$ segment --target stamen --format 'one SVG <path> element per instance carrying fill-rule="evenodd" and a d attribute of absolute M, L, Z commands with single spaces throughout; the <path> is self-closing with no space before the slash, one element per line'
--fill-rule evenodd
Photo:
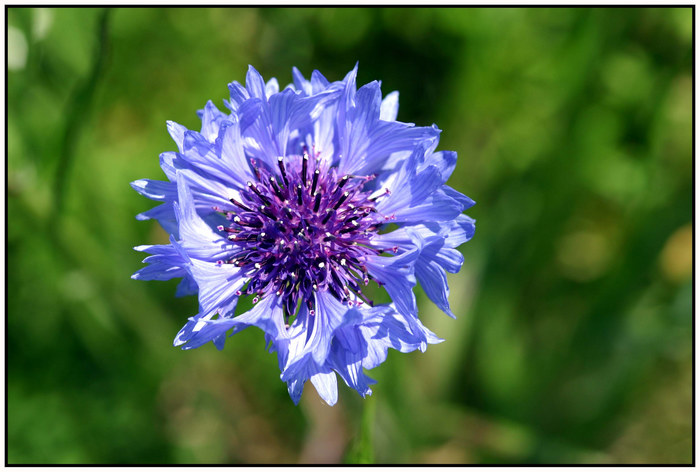
<path fill-rule="evenodd" d="M 250 212 L 254 211 L 252 210 L 243 204 L 237 201 L 233 198 L 232 197 L 229 201 L 240 208 L 246 211 Z"/>
<path fill-rule="evenodd" d="M 308 160 L 308 155 L 305 151 L 303 156 L 302 163 L 302 170 L 301 177 L 302 183 L 304 183 L 305 185 L 306 179 Z"/>
<path fill-rule="evenodd" d="M 257 188 L 252 182 L 248 182 L 248 187 L 259 197 L 261 201 L 267 205 L 270 205 L 270 200 L 260 192 Z"/>
<path fill-rule="evenodd" d="M 285 186 L 285 187 L 289 187 L 289 183 L 288 181 L 282 156 L 281 156 L 279 157 L 278 158 L 278 163 Z"/>
<path fill-rule="evenodd" d="M 331 217 L 332 216 L 335 214 L 335 210 L 329 209 L 327 209 L 327 214 L 323 220 L 322 221 L 323 224 L 326 224 Z"/>
<path fill-rule="evenodd" d="M 273 191 L 278 198 L 283 201 L 286 198 L 284 198 L 274 176 L 270 176 L 270 186 L 272 187 Z"/>
<path fill-rule="evenodd" d="M 362 295 L 360 287 L 371 279 L 363 262 L 367 256 L 380 253 L 380 249 L 372 246 L 367 238 L 384 224 L 384 216 L 377 213 L 369 197 L 370 191 L 363 188 L 366 177 L 357 177 L 348 174 L 338 178 L 336 169 L 326 169 L 317 158 L 315 167 L 309 165 L 309 156 L 305 148 L 302 155 L 278 157 L 279 174 L 264 166 L 256 167 L 258 180 L 249 182 L 238 198 L 230 200 L 241 211 L 223 211 L 231 226 L 219 225 L 215 227 L 235 243 L 235 249 L 216 264 L 234 264 L 242 269 L 248 280 L 247 288 L 240 293 L 253 295 L 255 303 L 269 294 L 282 298 L 286 327 L 290 324 L 290 317 L 295 315 L 300 301 L 305 304 L 313 317 L 313 292 L 326 291 L 348 307 L 370 302 Z M 348 182 L 356 177 L 359 182 L 348 186 Z"/>
<path fill-rule="evenodd" d="M 335 210 L 337 210 L 340 206 L 347 198 L 349 196 L 349 192 L 347 190 L 336 203 L 334 207 Z"/>
<path fill-rule="evenodd" d="M 342 188 L 348 181 L 350 176 L 346 175 L 338 182 L 337 187 L 338 189 L 342 189 Z"/>
<path fill-rule="evenodd" d="M 313 176 L 311 192 L 313 195 L 316 191 L 316 189 L 320 172 L 318 169 L 316 169 Z"/>

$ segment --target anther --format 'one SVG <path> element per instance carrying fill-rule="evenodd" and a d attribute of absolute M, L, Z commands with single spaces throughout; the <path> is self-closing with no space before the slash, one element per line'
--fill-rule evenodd
<path fill-rule="evenodd" d="M 348 182 L 349 178 L 348 174 L 347 176 L 346 174 L 338 183 L 337 185 L 338 189 L 342 189 L 343 186 Z"/>
<path fill-rule="evenodd" d="M 308 154 L 305 152 L 303 156 L 302 165 L 302 175 L 301 173 L 302 180 L 305 184 L 306 178 L 307 169 L 308 161 Z"/>
<path fill-rule="evenodd" d="M 314 173 L 312 182 L 312 186 L 311 193 L 314 194 L 316 190 L 317 185 L 320 172 L 317 168 Z"/>
<path fill-rule="evenodd" d="M 250 158 L 250 163 L 258 180 L 259 182 L 261 179 L 261 175 L 257 165 L 257 161 L 253 158 Z"/>
<path fill-rule="evenodd" d="M 277 217 L 273 214 L 267 210 L 266 206 L 264 205 L 260 205 L 259 210 L 261 213 L 265 215 L 271 219 L 275 221 L 277 220 Z"/>
<path fill-rule="evenodd" d="M 270 200 L 262 194 L 252 182 L 248 182 L 247 184 L 250 189 L 259 197 L 261 201 L 268 205 L 270 204 Z"/>
<path fill-rule="evenodd" d="M 298 205 L 302 205 L 302 185 L 300 184 L 298 185 L 297 186 L 297 201 Z"/>
<path fill-rule="evenodd" d="M 322 221 L 323 224 L 326 224 L 331 217 L 335 212 L 334 210 L 328 209 L 327 208 L 327 213 L 323 220 Z"/>
<path fill-rule="evenodd" d="M 336 203 L 333 208 L 337 210 L 340 206 L 347 198 L 349 196 L 349 192 L 347 190 L 340 198 Z"/>
<path fill-rule="evenodd" d="M 285 168 L 283 161 L 283 157 L 279 155 L 278 159 L 278 163 L 285 186 L 288 188 L 289 184 L 286 173 Z"/>
<path fill-rule="evenodd" d="M 246 211 L 251 212 L 252 212 L 252 210 L 243 204 L 237 201 L 233 198 L 232 197 L 229 201 L 235 205 L 241 208 Z"/>
<path fill-rule="evenodd" d="M 270 184 L 274 192 L 280 200 L 284 200 L 284 196 L 283 196 L 274 176 L 270 176 Z"/>
<path fill-rule="evenodd" d="M 320 207 L 321 197 L 321 193 L 316 191 L 315 196 L 314 212 L 317 212 Z"/>

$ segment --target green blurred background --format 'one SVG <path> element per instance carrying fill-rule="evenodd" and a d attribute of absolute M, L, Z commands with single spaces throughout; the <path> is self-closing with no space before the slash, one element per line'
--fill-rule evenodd
<path fill-rule="evenodd" d="M 500 8 L 496 9 L 366 8 L 214 9 L 8 9 L 8 175 L 7 461 L 14 463 L 272 463 L 373 461 L 387 463 L 689 463 L 692 459 L 692 9 Z M 279 376 L 276 356 L 265 351 L 262 333 L 251 328 L 231 338 L 221 353 L 210 344 L 188 353 L 171 346 L 175 333 L 196 310 L 196 297 L 174 298 L 175 282 L 142 282 L 129 279 L 144 258 L 132 246 L 168 241 L 156 222 L 137 222 L 133 216 L 155 205 L 132 190 L 128 183 L 139 178 L 165 179 L 158 165 L 159 152 L 177 149 L 164 128 L 168 118 L 198 131 L 197 111 L 211 98 L 222 110 L 228 82 L 244 79 L 248 63 L 284 84 L 291 82 L 291 67 L 297 65 L 307 77 L 315 67 L 332 80 L 340 79 L 359 60 L 359 84 L 380 78 L 384 93 L 400 90 L 399 120 L 425 125 L 436 123 L 443 131 L 439 149 L 457 150 L 460 159 L 449 183 L 478 202 L 468 213 L 477 220 L 476 237 L 461 248 L 466 260 L 461 273 L 450 276 L 452 306 L 459 319 L 449 320 L 417 289 L 421 318 L 447 342 L 410 355 L 391 351 L 386 363 L 369 373 L 380 382 L 365 402 L 342 383 L 337 406 L 326 407 L 309 384 L 298 407 L 293 405 Z"/>

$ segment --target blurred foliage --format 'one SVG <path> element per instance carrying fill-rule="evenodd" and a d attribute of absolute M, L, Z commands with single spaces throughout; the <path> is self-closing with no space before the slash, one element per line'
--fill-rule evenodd
<path fill-rule="evenodd" d="M 375 461 L 394 463 L 687 463 L 691 462 L 692 208 L 692 8 L 291 8 L 287 9 L 71 8 L 8 8 L 8 25 L 7 429 L 8 463 L 274 463 L 363 461 L 361 430 L 371 429 Z M 371 403 L 376 412 L 372 426 L 361 413 L 365 402 L 342 384 L 337 407 L 325 407 L 309 385 L 298 408 L 289 399 L 274 356 L 265 352 L 262 334 L 249 329 L 231 339 L 222 353 L 210 345 L 187 353 L 170 346 L 175 333 L 196 310 L 196 298 L 175 299 L 175 282 L 135 282 L 128 277 L 142 265 L 133 245 L 166 242 L 166 234 L 153 222 L 136 222 L 134 215 L 154 205 L 131 190 L 128 182 L 141 178 L 163 179 L 157 154 L 175 148 L 164 127 L 168 118 L 198 130 L 197 109 L 227 97 L 227 82 L 244 80 L 247 63 L 287 84 L 294 64 L 307 75 L 316 67 L 332 80 L 340 79 L 358 60 L 360 84 L 381 78 L 384 92 L 401 91 L 400 120 L 426 125 L 436 122 L 444 132 L 439 149 L 457 150 L 460 158 L 450 184 L 478 201 L 469 214 L 478 220 L 475 238 L 461 248 L 467 260 L 461 273 L 450 277 L 455 321 L 445 317 L 419 293 L 420 317 L 447 342 L 408 356 L 392 352 L 385 364 L 369 373 L 378 380 Z"/>

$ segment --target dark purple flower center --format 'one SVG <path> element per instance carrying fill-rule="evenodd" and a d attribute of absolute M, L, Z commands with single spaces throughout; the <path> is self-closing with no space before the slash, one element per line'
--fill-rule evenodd
<path fill-rule="evenodd" d="M 283 298 L 286 323 L 303 302 L 314 315 L 314 292 L 327 290 L 343 303 L 372 303 L 362 294 L 361 285 L 367 285 L 371 278 L 365 264 L 366 256 L 382 253 L 370 245 L 369 238 L 387 221 L 375 211 L 374 199 L 369 198 L 371 192 L 364 189 L 366 183 L 375 177 L 338 175 L 337 170 L 304 152 L 303 155 L 293 155 L 278 159 L 278 169 L 267 169 L 252 162 L 258 182 L 249 182 L 239 201 L 231 198 L 232 203 L 237 207 L 235 211 L 223 211 L 231 224 L 217 228 L 228 233 L 228 239 L 237 244 L 229 259 L 219 262 L 238 265 L 248 279 L 247 287 L 239 294 L 255 294 L 254 303 L 270 293 Z"/>

